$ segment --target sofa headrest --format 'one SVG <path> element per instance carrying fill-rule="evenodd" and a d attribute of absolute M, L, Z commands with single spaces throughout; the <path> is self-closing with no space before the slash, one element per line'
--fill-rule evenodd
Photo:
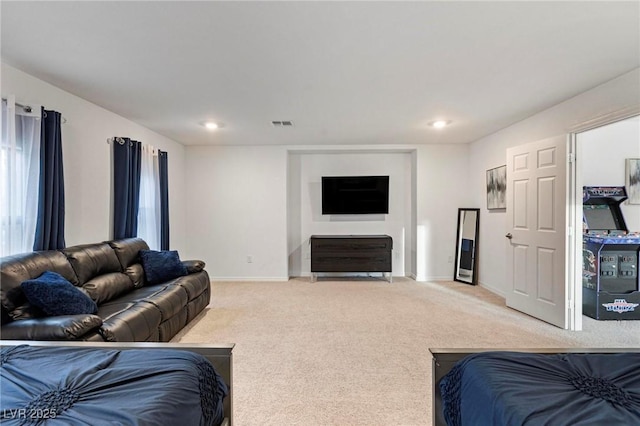
<path fill-rule="evenodd" d="M 122 268 L 114 250 L 106 243 L 97 243 L 93 244 L 78 245 L 61 250 L 66 256 L 74 270 L 78 278 L 79 284 L 82 285 L 94 277 L 105 274 L 115 272 L 121 272 Z"/>
<path fill-rule="evenodd" d="M 26 298 L 20 286 L 23 281 L 36 278 L 46 271 L 56 272 L 75 285 L 78 285 L 79 281 L 77 276 L 64 254 L 55 250 L 19 254 L 2 258 L 0 277 L 0 302 L 2 307 L 6 309 L 7 313 L 13 317 L 12 312 L 28 303 Z"/>
<path fill-rule="evenodd" d="M 143 239 L 137 238 L 129 238 L 117 240 L 107 242 L 115 252 L 123 270 L 132 265 L 133 264 L 140 263 L 139 252 L 141 250 L 149 250 L 149 247 Z"/>

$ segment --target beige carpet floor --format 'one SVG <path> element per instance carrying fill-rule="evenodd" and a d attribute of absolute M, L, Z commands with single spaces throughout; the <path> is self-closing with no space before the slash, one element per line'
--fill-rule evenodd
<path fill-rule="evenodd" d="M 302 277 L 285 282 L 213 282 L 211 305 L 174 338 L 173 343 L 234 343 L 234 418 L 236 426 L 289 425 L 431 425 L 431 361 L 428 348 L 481 348 L 640 347 L 640 321 L 597 321 L 584 317 L 584 330 L 580 332 L 565 331 L 505 307 L 503 299 L 485 289 L 454 282 L 418 283 L 410 279 L 396 279 L 392 282 L 353 279 L 337 280 L 321 279 L 314 284 Z"/>

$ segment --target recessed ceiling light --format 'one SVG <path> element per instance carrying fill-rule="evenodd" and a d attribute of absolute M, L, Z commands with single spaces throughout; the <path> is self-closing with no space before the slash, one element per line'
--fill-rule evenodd
<path fill-rule="evenodd" d="M 435 128 L 440 129 L 445 127 L 451 123 L 451 120 L 436 120 L 429 123 L 430 126 Z"/>
<path fill-rule="evenodd" d="M 287 127 L 291 127 L 293 126 L 293 122 L 290 120 L 279 120 L 275 121 L 275 120 L 271 122 L 274 127 L 283 127 L 281 126 Z"/>
<path fill-rule="evenodd" d="M 217 123 L 209 121 L 207 122 L 205 122 L 204 125 L 207 129 L 212 130 L 214 130 L 218 128 L 219 127 Z"/>

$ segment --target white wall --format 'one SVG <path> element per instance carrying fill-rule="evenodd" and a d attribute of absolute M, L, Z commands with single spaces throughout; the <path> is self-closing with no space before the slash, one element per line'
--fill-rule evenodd
<path fill-rule="evenodd" d="M 184 146 L 173 141 L 135 123 L 3 63 L 1 70 L 1 86 L 2 96 L 15 95 L 18 103 L 34 106 L 39 105 L 60 112 L 67 121 L 62 127 L 63 159 L 65 186 L 65 236 L 67 246 L 103 241 L 111 238 L 111 146 L 106 142 L 107 138 L 115 136 L 127 136 L 169 152 L 170 238 L 171 248 L 183 251 L 186 247 L 185 229 L 184 160 Z"/>
<path fill-rule="evenodd" d="M 192 257 L 199 257 L 207 262 L 207 269 L 212 279 L 286 280 L 288 276 L 287 248 L 287 150 L 282 147 L 260 147 L 254 146 L 232 147 L 198 147 L 187 147 L 186 163 L 188 192 L 192 194 L 188 201 L 187 224 L 186 231 L 189 238 L 188 253 Z M 248 262 L 248 255 L 252 261 Z"/>
<path fill-rule="evenodd" d="M 625 158 L 640 158 L 640 117 L 636 117 L 624 120 L 577 134 L 577 148 L 582 174 L 583 186 L 625 186 Z M 621 209 L 629 231 L 640 231 L 640 205 L 623 203 Z"/>
<path fill-rule="evenodd" d="M 472 208 L 482 206 L 471 198 L 469 166 L 469 145 L 422 145 L 416 147 L 415 169 L 416 211 L 416 266 L 415 277 L 417 281 L 448 280 L 453 279 L 458 208 Z M 480 216 L 480 223 L 484 220 Z"/>
<path fill-rule="evenodd" d="M 310 255 L 309 236 L 314 235 L 385 234 L 391 236 L 394 242 L 392 269 L 394 276 L 404 276 L 411 272 L 410 256 L 413 239 L 411 229 L 411 156 L 409 152 L 318 153 L 290 154 L 299 157 L 299 175 L 295 176 L 292 169 L 289 176 L 290 180 L 298 181 L 299 195 L 290 193 L 289 198 L 299 201 L 289 209 L 290 232 L 299 235 L 298 240 L 293 242 L 294 246 L 289 248 L 295 259 L 289 272 L 291 276 L 308 276 L 310 272 Z M 321 178 L 325 176 L 365 176 L 368 175 L 382 175 L 389 176 L 389 213 L 368 215 L 322 215 Z M 300 231 L 290 229 L 300 225 Z M 300 215 L 299 221 L 295 216 Z"/>
<path fill-rule="evenodd" d="M 497 293 L 504 295 L 510 290 L 510 284 L 506 283 L 504 254 L 506 250 L 506 213 L 502 211 L 487 211 L 486 206 L 485 174 L 487 169 L 506 164 L 506 148 L 561 135 L 566 135 L 581 124 L 613 114 L 617 111 L 636 109 L 640 106 L 640 69 L 636 69 L 628 73 L 576 96 L 498 132 L 471 143 L 470 147 L 469 166 L 470 175 L 469 188 L 475 204 L 481 206 L 479 246 L 479 283 Z"/>
<path fill-rule="evenodd" d="M 252 279 L 285 280 L 290 276 L 308 274 L 310 261 L 306 258 L 308 238 L 312 233 L 386 233 L 392 235 L 400 259 L 394 259 L 394 274 L 410 275 L 421 281 L 452 278 L 457 214 L 458 207 L 470 207 L 468 192 L 468 146 L 423 145 L 419 146 L 355 146 L 347 147 L 325 146 L 299 146 L 187 147 L 186 162 L 187 175 L 186 182 L 189 193 L 198 194 L 190 199 L 187 215 L 188 254 L 207 261 L 209 274 L 215 279 Z M 391 214 L 383 220 L 369 220 L 360 216 L 355 221 L 340 221 L 319 215 L 319 176 L 329 174 L 388 174 L 392 177 Z M 252 263 L 247 263 L 247 256 L 252 256 Z M 402 228 L 406 232 L 403 245 Z"/>

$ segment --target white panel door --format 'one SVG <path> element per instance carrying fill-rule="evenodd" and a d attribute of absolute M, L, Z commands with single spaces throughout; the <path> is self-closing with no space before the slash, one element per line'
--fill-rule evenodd
<path fill-rule="evenodd" d="M 507 282 L 511 284 L 511 290 L 507 292 L 506 302 L 508 306 L 562 328 L 568 328 L 567 290 L 566 283 L 567 201 L 567 142 L 564 136 L 507 149 L 507 244 Z"/>

